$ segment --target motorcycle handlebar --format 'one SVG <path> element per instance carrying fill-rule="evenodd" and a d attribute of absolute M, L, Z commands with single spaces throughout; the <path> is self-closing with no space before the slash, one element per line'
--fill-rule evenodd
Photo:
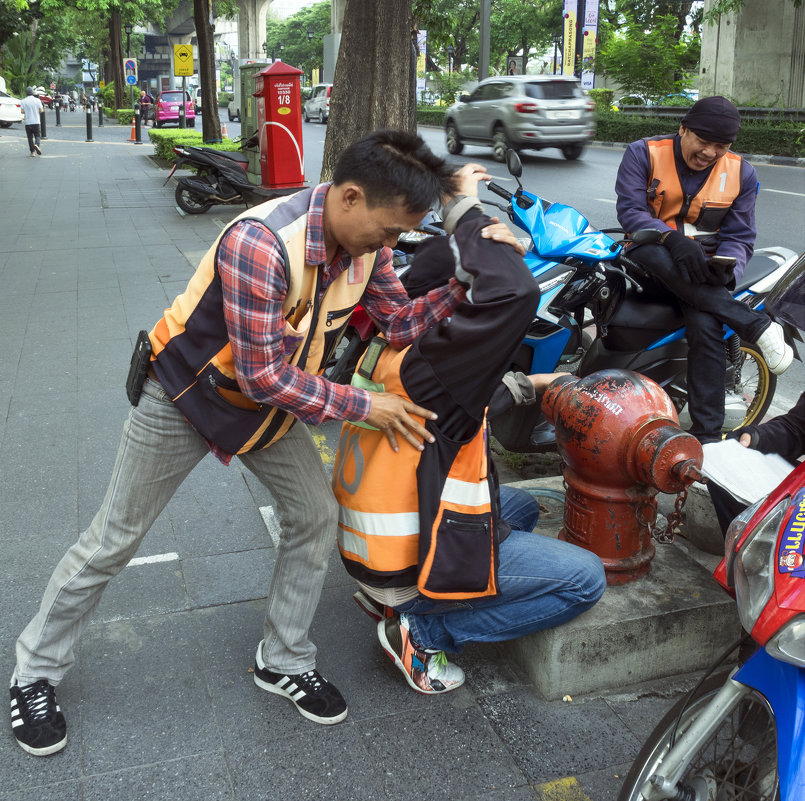
<path fill-rule="evenodd" d="M 513 194 L 502 187 L 491 181 L 486 185 L 488 190 L 510 202 L 513 196 Z"/>

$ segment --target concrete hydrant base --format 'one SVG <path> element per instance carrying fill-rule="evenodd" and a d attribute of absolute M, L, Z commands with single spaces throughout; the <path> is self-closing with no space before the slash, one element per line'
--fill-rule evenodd
<path fill-rule="evenodd" d="M 598 604 L 579 617 L 557 628 L 535 633 L 507 643 L 506 648 L 524 669 L 539 695 L 547 700 L 621 688 L 646 681 L 691 672 L 708 667 L 719 653 L 738 638 L 741 630 L 735 603 L 721 588 L 706 569 L 675 545 L 658 545 L 649 575 L 625 585 L 608 587 Z M 516 482 L 510 485 L 529 490 L 540 487 L 562 489 L 562 477 Z M 536 530 L 548 536 L 557 536 L 562 524 L 561 515 L 542 522 Z"/>

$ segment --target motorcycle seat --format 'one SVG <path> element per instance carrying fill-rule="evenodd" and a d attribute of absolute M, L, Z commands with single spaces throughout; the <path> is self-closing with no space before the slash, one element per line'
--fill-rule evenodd
<path fill-rule="evenodd" d="M 217 156 L 221 156 L 246 165 L 249 161 L 248 156 L 240 152 L 221 151 L 214 148 L 205 148 L 203 147 L 198 149 L 205 152 L 208 152 Z"/>
<path fill-rule="evenodd" d="M 747 289 L 753 284 L 769 275 L 780 266 L 779 262 L 761 253 L 755 253 L 747 263 L 744 273 L 741 278 L 737 283 L 735 291 L 739 292 Z"/>

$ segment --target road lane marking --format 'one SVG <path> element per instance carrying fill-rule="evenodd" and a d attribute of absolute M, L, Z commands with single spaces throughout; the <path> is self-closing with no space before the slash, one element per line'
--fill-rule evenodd
<path fill-rule="evenodd" d="M 761 186 L 760 191 L 771 192 L 780 194 L 791 195 L 799 197 L 805 197 L 805 193 L 774 189 L 762 187 Z"/>

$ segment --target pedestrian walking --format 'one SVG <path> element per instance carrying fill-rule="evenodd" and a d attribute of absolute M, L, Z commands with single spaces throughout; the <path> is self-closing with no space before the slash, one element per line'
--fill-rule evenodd
<path fill-rule="evenodd" d="M 20 103 L 25 115 L 25 128 L 31 157 L 43 154 L 40 147 L 41 141 L 40 115 L 43 110 L 43 105 L 40 99 L 34 95 L 34 87 L 28 86 L 26 90 L 26 97 Z"/>

